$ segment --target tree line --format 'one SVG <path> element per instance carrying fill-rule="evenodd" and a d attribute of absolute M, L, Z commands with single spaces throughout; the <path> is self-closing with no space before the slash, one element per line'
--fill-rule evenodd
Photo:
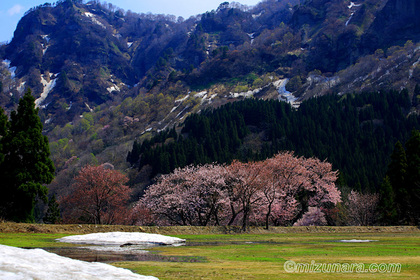
<path fill-rule="evenodd" d="M 379 207 L 382 214 L 383 223 L 390 224 L 420 224 L 420 131 L 413 130 L 411 136 L 406 142 L 404 146 L 398 140 L 391 155 L 386 175 L 381 185 L 380 192 L 381 201 Z"/>
<path fill-rule="evenodd" d="M 298 219 L 305 220 L 305 215 L 311 214 L 315 208 L 331 208 L 341 201 L 340 191 L 336 187 L 337 172 L 333 171 L 330 163 L 313 158 L 296 157 L 290 152 L 282 152 L 269 159 L 262 161 L 244 163 L 235 160 L 230 165 L 210 164 L 178 168 L 171 173 L 160 177 L 157 182 L 149 187 L 133 211 L 145 209 L 150 210 L 155 224 L 190 225 L 240 225 L 244 231 L 251 225 L 274 225 L 278 226 L 293 225 Z M 313 225 L 327 225 L 320 219 L 310 223 Z"/>
<path fill-rule="evenodd" d="M 207 109 L 198 114 L 191 114 L 182 125 L 182 129 L 174 127 L 140 143 L 136 141 L 127 157 L 128 162 L 140 168 L 149 165 L 153 170 L 152 175 L 169 173 L 176 168 L 192 164 L 221 163 L 230 163 L 234 159 L 245 161 L 263 160 L 285 150 L 294 151 L 298 156 L 315 157 L 331 162 L 334 168 L 340 170 L 339 183 L 360 191 L 364 190 L 377 191 L 385 175 L 390 155 L 396 142 L 408 140 L 411 130 L 420 128 L 420 117 L 416 114 L 410 114 L 411 102 L 407 90 L 400 91 L 385 91 L 361 94 L 351 94 L 342 96 L 330 95 L 314 98 L 303 102 L 297 110 L 283 102 L 251 99 L 227 104 L 217 109 Z"/>

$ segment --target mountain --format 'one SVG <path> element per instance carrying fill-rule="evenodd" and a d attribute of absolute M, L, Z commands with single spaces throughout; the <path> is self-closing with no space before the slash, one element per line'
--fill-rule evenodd
<path fill-rule="evenodd" d="M 208 107 L 215 107 L 251 96 L 264 99 L 285 99 L 296 105 L 314 96 L 407 88 L 411 100 L 415 100 L 414 88 L 420 81 L 420 45 L 419 2 L 414 0 L 266 0 L 252 7 L 225 2 L 210 12 L 185 19 L 169 15 L 137 14 L 99 1 L 61 0 L 54 4 L 45 4 L 29 10 L 19 22 L 12 41 L 0 47 L 0 105 L 10 112 L 14 108 L 27 87 L 31 87 L 44 124 L 44 131 L 51 141 L 52 156 L 59 174 L 71 174 L 70 166 L 87 162 L 111 162 L 119 169 L 128 168 L 125 158 L 135 139 L 142 141 L 156 132 L 183 122 L 189 114 L 199 112 Z"/>

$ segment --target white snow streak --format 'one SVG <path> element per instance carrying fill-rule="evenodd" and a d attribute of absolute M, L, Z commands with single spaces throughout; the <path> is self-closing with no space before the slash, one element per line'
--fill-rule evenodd
<path fill-rule="evenodd" d="M 354 7 L 358 7 L 362 5 L 360 4 L 355 4 L 354 2 L 350 2 L 350 5 L 347 7 L 350 9 Z"/>
<path fill-rule="evenodd" d="M 44 77 L 44 75 L 41 75 L 41 83 L 42 83 L 44 87 L 43 91 L 38 99 L 35 100 L 35 104 L 37 108 L 40 107 L 40 106 L 44 100 L 48 97 L 48 95 L 55 86 L 56 84 L 56 79 L 51 79 L 50 82 L 47 82 Z"/>
<path fill-rule="evenodd" d="M 253 96 L 257 93 L 261 91 L 261 89 L 256 89 L 252 91 L 250 90 L 246 92 L 234 93 L 230 92 L 230 97 L 233 98 L 238 98 L 240 97 L 249 98 Z"/>
<path fill-rule="evenodd" d="M 345 26 L 349 26 L 348 25 L 352 18 L 354 14 L 354 12 L 352 12 L 349 18 L 345 24 Z"/>
<path fill-rule="evenodd" d="M 411 69 L 409 69 L 409 79 L 411 79 L 413 75 L 415 67 L 420 63 L 420 58 L 415 62 L 413 63 Z"/>
<path fill-rule="evenodd" d="M 190 95 L 189 92 L 186 96 L 180 99 L 175 100 L 175 103 L 181 102 L 181 103 L 186 100 L 189 96 Z"/>
<path fill-rule="evenodd" d="M 348 8 L 351 9 L 354 7 L 358 7 L 362 5 L 360 4 L 355 4 L 354 2 L 350 2 L 350 6 L 349 4 Z M 352 18 L 355 13 L 355 12 L 356 11 L 352 12 L 348 20 L 346 21 L 345 26 L 349 26 L 348 25 Z"/>
<path fill-rule="evenodd" d="M 98 25 L 105 29 L 106 29 L 106 26 L 98 20 L 97 20 L 95 15 L 89 12 L 85 12 L 84 15 L 89 18 L 91 18 L 92 22 L 93 22 Z"/>

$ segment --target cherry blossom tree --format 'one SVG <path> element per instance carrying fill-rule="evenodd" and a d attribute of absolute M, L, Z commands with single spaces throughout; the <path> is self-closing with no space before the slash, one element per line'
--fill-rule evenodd
<path fill-rule="evenodd" d="M 231 218 L 229 224 L 230 226 L 232 224 L 239 213 L 242 213 L 242 230 L 246 230 L 249 225 L 249 220 L 254 206 L 260 202 L 261 198 L 258 194 L 262 189 L 265 184 L 263 173 L 264 166 L 264 162 L 255 162 L 243 163 L 235 160 L 232 164 L 227 167 L 227 187 L 230 200 Z"/>
<path fill-rule="evenodd" d="M 259 225 L 264 223 L 267 229 L 269 224 L 280 225 L 292 224 L 297 218 L 303 216 L 309 207 L 327 208 L 341 201 L 340 194 L 334 183 L 337 178 L 337 172 L 332 170 L 331 164 L 312 158 L 295 157 L 292 152 L 284 152 L 264 161 L 243 163 L 235 160 L 229 165 L 208 164 L 201 166 L 190 166 L 176 169 L 173 173 L 161 176 L 158 181 L 147 189 L 144 196 L 132 211 L 139 211 L 150 210 L 157 219 L 155 224 L 194 225 L 240 225 L 244 231 L 252 224 Z"/>
<path fill-rule="evenodd" d="M 265 203 L 263 210 L 259 213 L 265 213 L 265 224 L 267 229 L 271 219 L 274 225 L 285 225 L 293 221 L 296 217 L 301 216 L 308 210 L 308 207 L 328 207 L 336 204 L 341 201 L 341 194 L 334 184 L 337 179 L 337 172 L 332 170 L 331 163 L 314 158 L 295 157 L 292 152 L 283 152 L 278 154 L 271 158 L 266 160 L 264 179 L 265 183 L 262 192 L 262 196 Z"/>
<path fill-rule="evenodd" d="M 327 225 L 327 221 L 326 220 L 325 215 L 321 210 L 320 208 L 316 207 L 309 207 L 308 211 L 302 216 L 302 218 L 297 221 L 294 225 L 295 226 L 323 226 Z"/>
<path fill-rule="evenodd" d="M 370 193 L 365 194 L 359 193 L 355 191 L 351 191 L 348 197 L 348 201 L 346 202 L 348 217 L 348 221 L 349 225 L 361 226 L 365 226 L 372 225 L 376 221 L 377 213 L 377 208 L 379 201 L 379 194 L 368 194 Z"/>
<path fill-rule="evenodd" d="M 276 155 L 272 158 L 266 160 L 265 171 L 264 177 L 266 182 L 262 191 L 264 200 L 266 201 L 265 216 L 265 223 L 267 230 L 269 225 L 269 220 L 271 219 L 275 225 L 284 225 L 298 214 L 298 209 L 299 203 L 296 199 L 300 188 L 304 185 L 308 183 L 307 172 L 303 164 L 303 158 L 294 157 L 292 152 L 284 152 Z"/>
<path fill-rule="evenodd" d="M 224 174 L 226 170 L 221 166 L 212 164 L 208 164 L 203 166 L 190 166 L 176 169 L 173 173 L 161 176 L 157 183 L 153 185 L 146 191 L 144 196 L 140 202 L 151 210 L 157 216 L 167 221 L 171 224 L 184 225 L 200 225 L 204 226 L 210 223 L 220 225 L 219 214 L 226 202 Z"/>
<path fill-rule="evenodd" d="M 77 219 L 85 222 L 99 224 L 123 224 L 127 213 L 127 204 L 131 190 L 125 185 L 129 179 L 123 174 L 116 170 L 108 169 L 104 166 L 92 166 L 88 165 L 80 170 L 79 174 L 75 177 L 72 192 L 60 200 L 60 204 L 66 205 L 66 210 L 64 213 L 64 219 L 70 221 Z"/>

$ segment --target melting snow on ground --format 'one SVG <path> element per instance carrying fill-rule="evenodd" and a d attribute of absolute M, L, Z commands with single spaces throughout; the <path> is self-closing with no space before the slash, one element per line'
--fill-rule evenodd
<path fill-rule="evenodd" d="M 84 15 L 87 17 L 91 18 L 92 22 L 93 22 L 98 25 L 105 29 L 106 29 L 106 26 L 98 20 L 97 20 L 95 15 L 89 12 L 85 12 Z"/>
<path fill-rule="evenodd" d="M 108 92 L 110 93 L 114 91 L 118 91 L 119 93 L 120 89 L 117 85 L 114 85 L 108 88 L 107 89 Z"/>
<path fill-rule="evenodd" d="M 119 246 L 127 244 L 134 245 L 152 244 L 161 245 L 172 245 L 181 244 L 185 243 L 185 239 L 182 239 L 174 237 L 166 236 L 158 234 L 143 233 L 137 232 L 109 232 L 107 233 L 95 233 L 83 235 L 77 235 L 64 237 L 56 240 L 61 242 L 81 244 L 106 245 L 117 245 Z"/>
<path fill-rule="evenodd" d="M 43 85 L 43 91 L 38 99 L 35 100 L 36 107 L 40 107 L 40 106 L 44 100 L 48 97 L 48 95 L 55 86 L 56 84 L 56 79 L 50 79 L 50 81 L 48 83 L 46 79 L 45 81 L 44 75 L 41 75 L 41 82 Z M 54 75 L 57 76 L 58 74 Z M 50 76 L 52 76 L 51 74 Z"/>
<path fill-rule="evenodd" d="M 31 279 L 47 280 L 50 279 L 61 279 L 76 280 L 80 279 L 111 280 L 115 279 L 120 280 L 154 280 L 158 278 L 150 276 L 144 276 L 136 274 L 127 269 L 119 268 L 103 263 L 93 263 L 71 259 L 47 252 L 41 249 L 24 249 L 0 245 L 0 279 L 10 280 Z"/>
<path fill-rule="evenodd" d="M 350 2 L 349 6 L 347 7 L 350 9 L 354 7 L 358 7 L 362 5 L 360 4 L 355 4 L 354 2 Z"/>
<path fill-rule="evenodd" d="M 234 93 L 230 92 L 230 97 L 233 98 L 237 98 L 241 97 L 248 98 L 255 96 L 253 95 L 258 93 L 262 90 L 260 89 L 256 89 L 252 91 L 250 90 L 246 92 L 236 93 Z"/>
<path fill-rule="evenodd" d="M 10 67 L 11 61 L 6 59 L 7 60 L 3 60 L 2 62 L 5 68 L 6 67 L 8 69 L 11 75 L 11 79 L 14 79 L 15 77 L 15 75 L 16 67 Z"/>
<path fill-rule="evenodd" d="M 21 82 L 19 86 L 18 85 L 17 90 L 20 92 L 18 93 L 23 93 L 23 90 L 24 92 L 26 82 Z"/>
<path fill-rule="evenodd" d="M 285 87 L 289 80 L 290 79 L 281 79 L 281 80 L 274 82 L 273 83 L 279 93 L 279 101 L 282 101 L 290 103 L 294 108 L 298 108 L 300 104 L 301 103 L 297 101 L 298 98 L 294 96 L 291 92 L 287 91 Z"/>
<path fill-rule="evenodd" d="M 360 4 L 355 4 L 354 2 L 350 2 L 350 6 L 349 4 L 348 8 L 351 9 L 354 7 L 358 7 L 362 5 Z M 349 18 L 345 24 L 345 26 L 349 26 L 348 25 L 352 18 L 355 13 L 356 12 L 352 12 Z"/>

